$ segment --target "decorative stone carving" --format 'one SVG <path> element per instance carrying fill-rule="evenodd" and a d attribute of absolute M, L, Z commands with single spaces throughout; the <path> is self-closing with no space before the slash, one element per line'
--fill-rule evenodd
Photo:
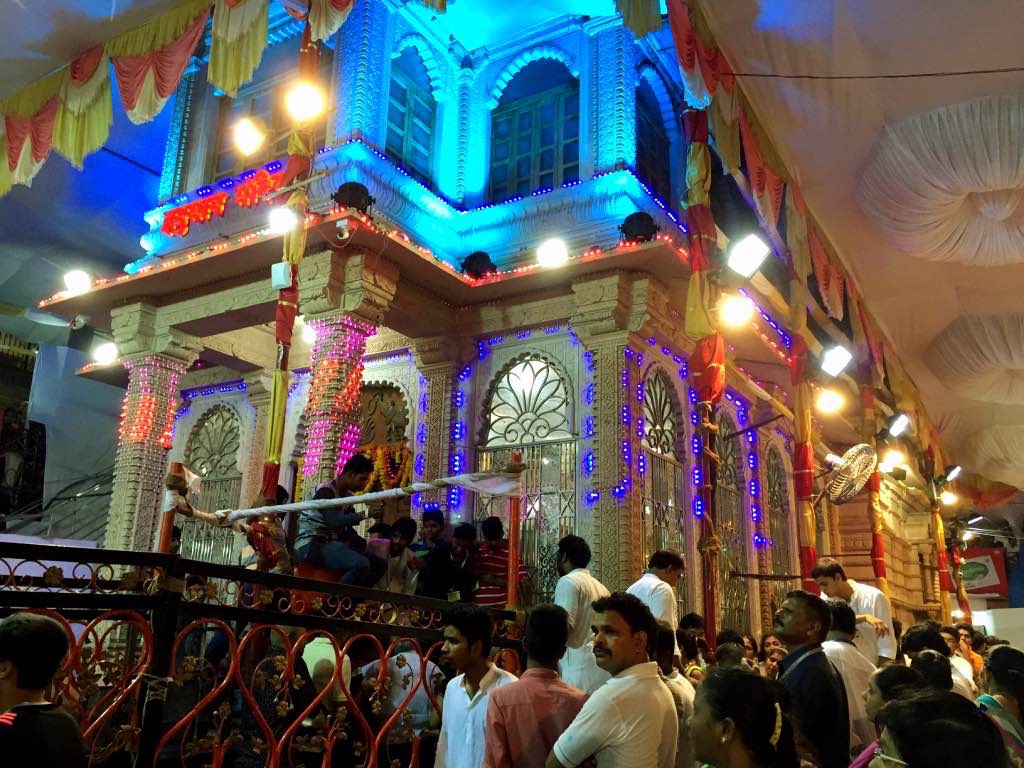
<path fill-rule="evenodd" d="M 350 255 L 343 255 L 329 250 L 306 256 L 299 268 L 300 309 L 307 319 L 340 311 L 356 316 L 374 325 L 379 324 L 395 296 L 399 270 L 393 264 L 375 258 L 371 267 L 367 255 L 357 252 Z"/>

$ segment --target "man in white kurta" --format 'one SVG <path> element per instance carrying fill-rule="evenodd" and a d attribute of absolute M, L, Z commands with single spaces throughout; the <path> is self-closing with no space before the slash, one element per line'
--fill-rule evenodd
<path fill-rule="evenodd" d="M 844 601 L 836 599 L 828 601 L 832 616 L 832 626 L 827 639 L 822 645 L 823 650 L 842 680 L 847 697 L 851 734 L 851 751 L 858 753 L 877 738 L 875 725 L 867 713 L 864 694 L 868 687 L 871 676 L 876 670 L 875 665 L 861 654 L 854 644 L 853 639 L 856 628 L 855 614 L 850 605 Z"/>
<path fill-rule="evenodd" d="M 625 591 L 629 594 L 635 595 L 649 608 L 656 621 L 666 623 L 674 630 L 678 628 L 678 607 L 674 588 L 678 582 L 683 570 L 683 561 L 679 554 L 673 550 L 658 550 L 651 555 L 646 572 Z M 677 643 L 674 656 L 681 658 Z"/>
<path fill-rule="evenodd" d="M 896 658 L 897 646 L 892 620 L 892 610 L 888 598 L 877 588 L 848 579 L 842 565 L 834 559 L 822 559 L 812 571 L 812 576 L 825 596 L 845 600 L 856 613 L 857 631 L 854 642 L 858 650 L 872 663 L 883 664 Z"/>
<path fill-rule="evenodd" d="M 592 628 L 594 613 L 592 606 L 593 602 L 609 595 L 609 591 L 586 569 L 592 556 L 588 543 L 580 537 L 569 534 L 559 542 L 557 568 L 561 575 L 555 587 L 554 602 L 568 612 L 569 634 L 566 652 L 559 665 L 559 674 L 565 682 L 589 694 L 595 691 L 609 679 L 609 674 L 597 666 L 593 651 L 594 634 Z"/>

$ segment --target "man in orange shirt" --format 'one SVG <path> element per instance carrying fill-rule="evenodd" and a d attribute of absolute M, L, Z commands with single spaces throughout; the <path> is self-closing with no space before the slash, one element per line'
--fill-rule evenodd
<path fill-rule="evenodd" d="M 586 700 L 586 694 L 562 681 L 558 673 L 558 664 L 566 650 L 569 631 L 567 612 L 558 605 L 544 604 L 533 608 L 528 615 L 525 628 L 524 646 L 527 654 L 527 669 L 519 680 L 491 691 L 487 712 L 484 768 L 522 768 L 526 766 L 542 766 L 557 739 L 574 719 Z"/>

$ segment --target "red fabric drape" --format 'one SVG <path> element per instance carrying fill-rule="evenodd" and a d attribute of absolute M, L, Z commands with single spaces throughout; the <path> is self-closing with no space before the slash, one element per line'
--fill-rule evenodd
<path fill-rule="evenodd" d="M 740 109 L 740 131 L 747 168 L 748 181 L 757 201 L 767 199 L 769 210 L 761 210 L 762 215 L 774 226 L 778 226 L 778 217 L 782 208 L 782 199 L 785 189 L 784 181 L 766 165 L 760 148 L 751 129 L 745 109 Z"/>
<path fill-rule="evenodd" d="M 209 14 L 209 10 L 199 15 L 191 27 L 180 37 L 157 51 L 138 56 L 120 56 L 112 59 L 117 77 L 119 93 L 125 109 L 130 111 L 135 108 L 147 75 L 151 69 L 154 73 L 156 92 L 162 98 L 169 98 L 177 88 L 191 55 L 200 39 Z"/>
<path fill-rule="evenodd" d="M 720 401 L 725 390 L 724 341 L 720 333 L 715 333 L 700 339 L 696 344 L 693 354 L 690 358 L 690 368 L 700 402 L 709 402 L 714 404 Z"/>
<path fill-rule="evenodd" d="M 790 361 L 791 383 L 795 386 L 806 379 L 806 370 L 808 358 L 808 351 L 806 341 L 802 335 L 794 334 L 790 357 Z"/>
<path fill-rule="evenodd" d="M 793 457 L 794 477 L 794 491 L 797 499 L 809 499 L 813 497 L 814 465 L 813 447 L 808 443 L 795 443 Z"/>
<path fill-rule="evenodd" d="M 683 0 L 668 0 L 667 4 L 671 28 L 675 45 L 680 62 L 687 71 L 692 71 L 698 66 L 708 92 L 713 94 L 719 84 L 731 91 L 734 86 L 735 80 L 728 62 L 717 46 L 705 47 L 691 21 L 689 8 Z"/>
<path fill-rule="evenodd" d="M 8 162 L 9 169 L 13 172 L 17 165 L 25 140 L 31 136 L 32 146 L 31 155 L 34 162 L 38 163 L 43 161 L 49 153 L 52 145 L 53 131 L 59 106 L 59 96 L 53 96 L 31 117 L 4 116 L 7 136 Z"/>
<path fill-rule="evenodd" d="M 292 282 L 290 287 L 280 290 L 278 296 L 277 309 L 275 315 L 275 336 L 278 344 L 291 345 L 294 325 L 298 309 L 298 298 L 297 267 L 293 264 L 291 269 L 292 277 Z"/>
<path fill-rule="evenodd" d="M 97 46 L 82 54 L 71 63 L 69 69 L 70 78 L 72 83 L 78 85 L 85 83 L 92 77 L 103 58 L 103 46 Z"/>

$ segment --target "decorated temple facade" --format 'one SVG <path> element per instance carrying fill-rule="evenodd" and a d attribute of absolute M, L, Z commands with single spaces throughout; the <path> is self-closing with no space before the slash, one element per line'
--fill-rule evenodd
<path fill-rule="evenodd" d="M 791 296 L 786 269 L 766 270 L 754 282 L 757 312 L 744 329 L 726 332 L 726 390 L 716 410 L 718 449 L 713 540 L 705 528 L 697 388 L 689 366 L 695 343 L 685 323 L 692 248 L 681 203 L 688 187 L 683 112 L 694 105 L 668 28 L 637 39 L 619 17 L 568 17 L 473 51 L 441 33 L 429 8 L 383 0 L 358 3 L 320 53 L 319 70 L 332 107 L 314 132 L 318 144 L 309 183 L 305 250 L 297 270 L 299 323 L 290 354 L 280 482 L 294 499 L 308 498 L 356 450 L 366 450 L 378 463 L 373 482 L 385 486 L 504 466 L 515 451 L 527 464 L 522 512 L 523 557 L 534 574 L 536 600 L 553 594 L 557 540 L 574 532 L 592 542 L 595 574 L 611 589 L 628 587 L 658 548 L 679 549 L 688 566 L 678 594 L 683 609 L 700 611 L 708 561 L 718 574 L 718 627 L 765 630 L 785 592 L 799 585 L 801 533 L 794 490 L 795 401 L 788 369 L 794 341 L 785 329 Z M 51 313 L 87 315 L 111 332 L 122 356 L 118 364 L 80 372 L 126 386 L 106 547 L 147 550 L 155 545 L 163 477 L 169 462 L 179 461 L 205 477 L 200 505 L 212 508 L 247 506 L 259 495 L 272 427 L 276 289 L 269 275 L 283 248 L 266 220 L 288 162 L 279 86 L 294 76 L 302 25 L 274 4 L 268 21 L 268 48 L 252 80 L 230 97 L 208 85 L 202 44 L 179 86 L 161 183 L 162 202 L 146 215 L 145 255 L 88 293 L 44 302 Z M 814 510 L 816 553 L 841 558 L 854 578 L 873 581 L 880 575 L 871 555 L 883 541 L 888 591 L 903 622 L 939 612 L 931 501 L 885 474 L 872 505 L 870 489 L 841 507 L 824 498 Z M 444 510 L 451 524 L 508 514 L 505 503 L 455 489 L 419 496 L 391 513 L 417 516 L 430 504 Z M 862 440 L 863 426 L 841 417 L 815 421 L 817 461 Z M 273 140 L 245 158 L 232 149 L 230 126 L 243 115 L 261 119 Z M 196 530 L 183 545 L 196 557 L 237 561 L 238 542 Z M 851 333 L 817 309 L 806 342 L 812 353 Z M 559 266 L 539 267 L 533 254 L 555 238 L 569 257 Z M 722 194 L 727 201 L 751 199 L 741 168 Z M 354 181 L 375 199 L 369 208 L 337 193 Z M 633 231 L 624 220 L 639 211 L 658 229 Z M 482 272 L 464 266 L 473 254 L 488 259 Z M 716 160 L 726 150 L 711 139 Z"/>

